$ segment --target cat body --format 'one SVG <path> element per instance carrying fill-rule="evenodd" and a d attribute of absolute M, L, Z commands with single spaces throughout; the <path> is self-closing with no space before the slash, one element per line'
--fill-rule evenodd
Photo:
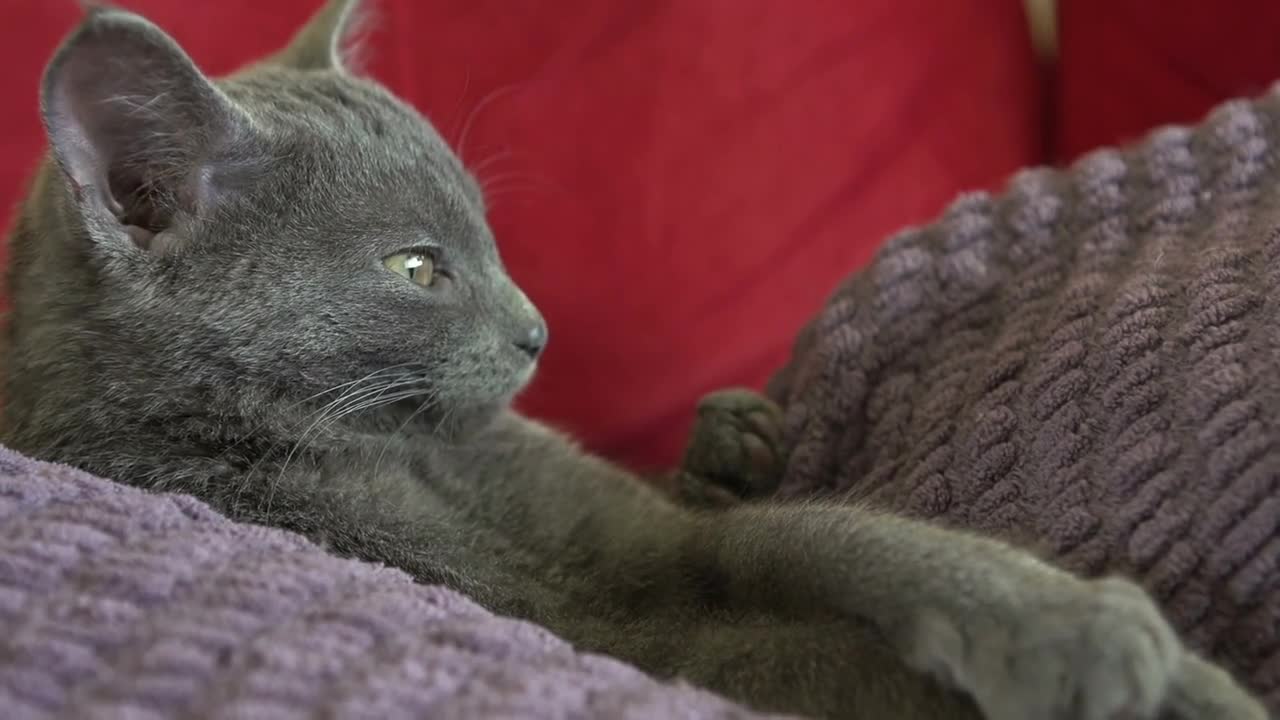
<path fill-rule="evenodd" d="M 447 584 L 495 611 L 539 622 L 583 648 L 622 658 L 658 676 L 683 678 L 763 709 L 842 718 L 987 718 L 991 720 L 1153 718 L 1164 708 L 1183 718 L 1265 718 L 1265 712 L 1223 672 L 1186 650 L 1145 593 L 1123 579 L 1082 580 L 992 540 L 841 505 L 746 503 L 712 511 L 688 507 L 508 407 L 531 377 L 548 334 L 541 316 L 502 268 L 478 187 L 427 122 L 383 88 L 346 70 L 340 50 L 355 4 L 336 0 L 326 4 L 284 51 L 213 82 L 157 27 L 130 13 L 93 9 L 52 59 L 42 87 L 42 112 L 52 145 L 12 231 L 4 442 L 18 450 L 152 490 L 191 493 L 235 519 L 294 530 L 338 553 L 401 567 L 421 582 Z"/>

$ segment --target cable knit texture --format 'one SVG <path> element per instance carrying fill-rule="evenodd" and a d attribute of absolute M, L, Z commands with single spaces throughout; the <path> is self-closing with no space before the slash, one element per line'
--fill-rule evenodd
<path fill-rule="evenodd" d="M 1066 171 L 1034 170 L 1017 175 L 999 197 L 977 194 L 959 199 L 937 222 L 890 238 L 873 265 L 844 284 L 797 341 L 794 358 L 770 388 L 788 410 L 788 431 L 794 447 L 783 495 L 829 494 L 1035 545 L 1045 556 L 1083 573 L 1125 572 L 1149 588 L 1195 648 L 1222 662 L 1280 713 L 1280 148 L 1280 85 L 1268 96 L 1221 106 L 1198 127 L 1163 129 L 1130 149 L 1097 151 Z"/>
<path fill-rule="evenodd" d="M 909 514 L 1035 543 L 1054 559 L 1085 573 L 1128 571 L 1153 591 L 1193 644 L 1226 664 L 1280 710 L 1280 169 L 1279 91 L 1260 101 L 1224 106 L 1197 129 L 1168 129 L 1129 150 L 1098 152 L 1068 171 L 1026 171 L 1001 195 L 962 198 L 938 223 L 894 237 L 870 268 L 849 280 L 799 338 L 793 359 L 771 390 L 786 404 L 793 452 L 783 495 L 838 494 Z M 413 584 L 399 571 L 337 558 L 289 533 L 232 523 L 188 496 L 153 495 L 0 450 L 0 706 L 4 719 L 532 717 L 736 718 L 757 717 L 688 686 L 658 683 L 616 661 L 580 654 L 535 626 L 492 616 L 455 592 Z"/>
<path fill-rule="evenodd" d="M 64 467 L 39 463 L 0 449 L 0 718 L 7 720 L 159 720 L 163 718 L 242 720 L 452 718 L 759 718 L 686 684 L 661 684 L 610 658 L 581 654 L 537 626 L 493 616 L 460 595 L 440 588 L 420 586 L 398 570 L 333 557 L 300 537 L 273 529 L 233 523 L 188 496 L 148 494 Z"/>

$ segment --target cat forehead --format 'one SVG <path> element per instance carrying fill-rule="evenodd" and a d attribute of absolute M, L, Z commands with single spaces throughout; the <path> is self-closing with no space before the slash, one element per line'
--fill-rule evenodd
<path fill-rule="evenodd" d="M 407 152 L 439 156 L 439 161 L 446 162 L 452 159 L 446 145 L 428 122 L 412 108 L 375 83 L 334 72 L 305 72 L 269 68 L 219 83 L 223 89 L 253 120 L 258 130 L 276 134 L 302 133 L 330 146 L 392 144 L 400 146 Z"/>
<path fill-rule="evenodd" d="M 282 112 L 318 114 L 336 117 L 352 115 L 376 115 L 389 119 L 399 116 L 406 121 L 411 119 L 410 111 L 377 83 L 343 73 L 331 72 L 302 71 L 270 65 L 259 65 L 216 82 L 240 105 L 256 115 L 274 115 Z"/>
<path fill-rule="evenodd" d="M 299 72 L 268 67 L 220 83 L 228 96 L 247 112 L 259 134 L 280 144 L 276 151 L 284 162 L 304 162 L 328 172 L 375 185 L 390 185 L 420 199 L 424 189 L 455 204 L 458 200 L 482 210 L 483 203 L 478 185 L 432 126 L 417 111 L 374 82 L 340 73 L 324 72 Z M 381 199 L 393 203 L 407 193 L 401 192 Z"/>

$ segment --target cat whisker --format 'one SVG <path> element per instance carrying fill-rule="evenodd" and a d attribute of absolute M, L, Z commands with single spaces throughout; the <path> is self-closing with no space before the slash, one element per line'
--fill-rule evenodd
<path fill-rule="evenodd" d="M 467 140 L 474 123 L 483 110 L 489 105 L 500 98 L 521 88 L 519 84 L 511 84 L 496 88 L 483 97 L 473 108 L 464 122 L 457 145 L 457 154 L 460 160 L 465 164 Z"/>
<path fill-rule="evenodd" d="M 311 423 L 299 436 L 295 444 L 295 452 L 296 446 L 306 441 L 312 432 L 318 430 L 332 416 L 340 415 L 345 408 L 363 401 L 372 396 L 383 394 L 397 387 L 416 382 L 416 379 L 405 379 L 401 377 L 397 379 L 392 379 L 372 387 L 360 388 L 351 388 L 338 397 L 309 414 L 304 420 L 308 418 L 315 418 Z M 290 457 L 294 454 L 291 450 Z"/>
<path fill-rule="evenodd" d="M 425 389 L 403 390 L 387 395 L 388 392 L 398 387 L 421 383 L 420 379 L 416 377 L 406 379 L 402 379 L 389 382 L 380 387 L 346 394 L 340 399 L 352 398 L 340 406 L 336 400 L 325 407 L 327 411 L 314 421 L 293 445 L 286 457 L 276 478 L 270 483 L 264 508 L 265 515 L 269 517 L 272 502 L 276 485 L 286 472 L 297 452 L 305 443 L 312 432 L 320 432 L 326 423 L 331 425 L 354 413 L 389 404 L 401 400 L 421 395 Z"/>
<path fill-rule="evenodd" d="M 446 423 L 450 418 L 455 407 L 453 406 L 447 408 L 435 425 L 432 432 L 433 435 L 438 436 L 442 428 L 446 427 Z"/>
<path fill-rule="evenodd" d="M 370 388 L 348 390 L 334 400 L 323 406 L 319 411 L 323 413 L 333 409 L 346 403 L 356 402 L 369 396 L 411 383 L 419 382 L 417 377 L 400 377 Z M 317 420 L 317 423 L 324 419 L 322 414 L 321 420 Z M 303 437 L 307 436 L 304 431 Z M 311 426 L 314 427 L 316 423 Z"/>
<path fill-rule="evenodd" d="M 503 160 L 512 158 L 514 155 L 509 148 L 504 148 L 468 169 L 483 187 L 486 181 L 480 179 L 483 174 L 499 162 Z"/>
<path fill-rule="evenodd" d="M 354 406 L 345 408 L 329 420 L 334 422 L 350 415 L 360 412 L 391 404 L 405 399 L 409 399 L 421 396 L 427 392 L 425 389 L 404 390 L 387 396 L 379 396 L 364 401 Z"/>
<path fill-rule="evenodd" d="M 359 379 L 339 384 L 302 399 L 288 407 L 293 407 L 318 398 L 337 390 L 368 381 L 382 374 L 412 366 L 414 363 L 402 363 L 377 370 Z"/>
<path fill-rule="evenodd" d="M 314 418 L 314 420 L 295 441 L 287 456 L 281 472 L 282 474 L 297 451 L 313 431 L 319 429 L 330 414 L 337 412 L 347 404 L 356 403 L 370 396 L 412 383 L 419 382 L 417 378 L 401 374 L 372 387 L 360 388 L 359 384 L 391 371 L 406 366 L 393 366 L 371 373 L 363 378 L 336 386 L 317 395 L 321 396 L 341 387 L 348 387 L 339 397 L 309 413 L 298 421 L 294 427 Z M 244 480 L 236 494 L 235 500 L 237 504 L 245 491 L 251 483 L 262 463 L 271 458 L 276 450 L 286 440 L 282 439 L 273 443 L 254 463 L 244 475 Z M 274 484 L 269 493 L 274 491 Z M 223 454 L 231 449 L 227 448 Z"/>
<path fill-rule="evenodd" d="M 386 373 L 412 366 L 414 363 L 402 363 L 377 370 L 361 378 L 338 384 L 286 405 L 284 409 L 292 409 L 331 393 L 366 382 Z M 244 442 L 245 438 L 251 437 L 266 427 L 267 423 L 263 422 L 256 425 L 251 432 L 222 450 L 216 457 L 221 458 Z M 299 419 L 297 425 L 314 417 L 317 412 L 322 412 L 325 408 L 321 407 Z"/>
<path fill-rule="evenodd" d="M 428 393 L 426 398 L 408 417 L 394 432 L 388 435 L 387 439 L 377 457 L 374 465 L 373 476 L 377 476 L 383 457 L 391 444 L 419 414 L 431 407 L 436 399 L 436 393 Z"/>
<path fill-rule="evenodd" d="M 479 181 L 482 190 L 487 196 L 494 188 L 499 187 L 502 183 L 517 182 L 523 181 L 534 185 L 538 184 L 542 180 L 533 174 L 516 171 L 501 173 L 485 178 L 480 178 Z"/>
<path fill-rule="evenodd" d="M 513 172 L 504 174 L 499 174 L 481 181 L 482 192 L 487 202 L 491 202 L 498 198 L 516 191 L 541 191 L 550 194 L 560 194 L 569 195 L 568 190 L 561 184 L 545 176 L 534 175 L 526 173 Z"/>
<path fill-rule="evenodd" d="M 461 115 L 462 108 L 469 92 L 471 80 L 471 71 L 468 66 L 464 79 L 464 84 L 451 113 L 451 118 L 450 122 L 451 126 L 450 133 L 451 136 L 456 136 L 459 126 L 458 120 Z"/>

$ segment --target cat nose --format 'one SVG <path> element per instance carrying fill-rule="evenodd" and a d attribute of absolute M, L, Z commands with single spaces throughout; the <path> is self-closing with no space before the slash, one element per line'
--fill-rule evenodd
<path fill-rule="evenodd" d="M 515 344 L 519 348 L 535 360 L 541 353 L 546 345 L 548 337 L 548 330 L 545 323 L 539 322 L 534 325 L 526 332 L 524 336 L 518 339 Z"/>

